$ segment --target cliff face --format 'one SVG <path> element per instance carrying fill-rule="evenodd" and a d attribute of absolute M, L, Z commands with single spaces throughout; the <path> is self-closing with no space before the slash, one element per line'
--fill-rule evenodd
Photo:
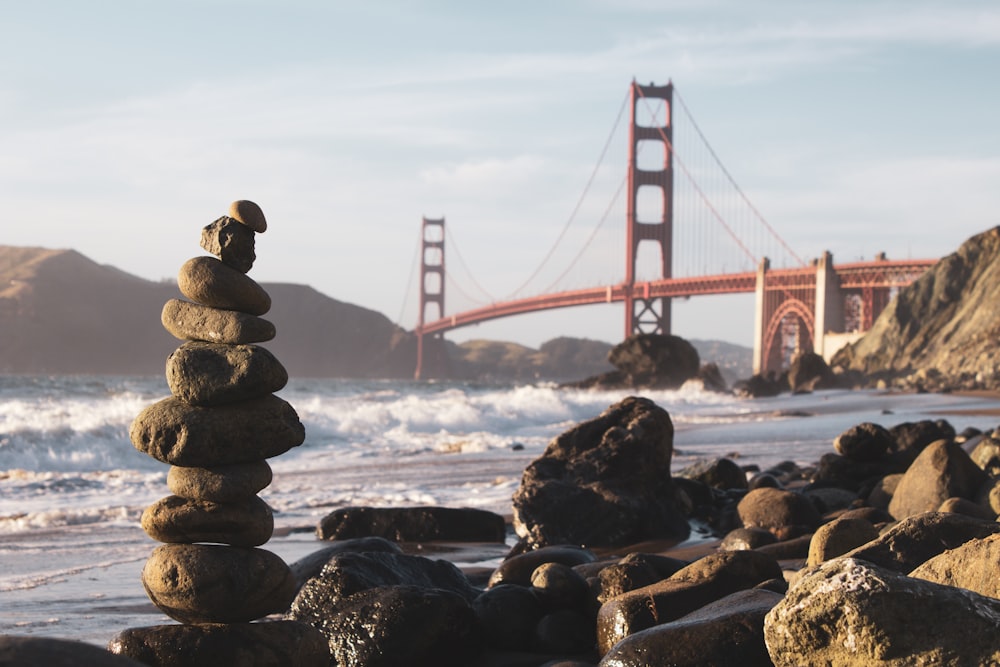
<path fill-rule="evenodd" d="M 838 353 L 832 361 L 832 366 L 894 381 L 898 384 L 913 384 L 931 388 L 1000 388 L 1000 226 L 968 239 L 955 253 L 944 258 L 911 285 L 901 291 L 862 339 Z"/>
<path fill-rule="evenodd" d="M 107 266 L 100 265 L 74 251 L 0 246 L 0 373 L 121 374 L 162 374 L 166 358 L 181 342 L 162 329 L 159 312 L 169 298 L 182 298 L 175 284 L 148 281 Z M 416 352 L 412 338 L 379 313 L 329 298 L 305 285 L 261 284 L 273 299 L 273 308 L 265 317 L 274 323 L 279 333 L 274 341 L 266 344 L 293 376 L 412 377 Z"/>

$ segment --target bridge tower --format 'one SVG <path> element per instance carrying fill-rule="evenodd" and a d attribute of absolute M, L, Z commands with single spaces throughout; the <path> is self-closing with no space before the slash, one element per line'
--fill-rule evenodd
<path fill-rule="evenodd" d="M 673 184 L 673 137 L 672 108 L 673 86 L 671 82 L 664 86 L 649 85 L 644 87 L 633 80 L 630 93 L 631 117 L 629 133 L 629 147 L 626 258 L 625 300 L 625 337 L 640 333 L 670 334 L 671 328 L 671 299 L 667 297 L 651 298 L 648 284 L 636 285 L 636 265 L 640 244 L 644 242 L 658 244 L 661 258 L 661 278 L 672 278 Z M 662 125 L 640 125 L 637 121 L 637 108 L 640 103 L 647 104 L 646 100 L 663 100 L 665 112 Z M 645 148 L 650 149 L 652 144 L 659 143 L 663 152 L 663 169 L 639 169 L 637 159 L 641 141 L 646 143 Z M 642 188 L 652 189 L 653 197 L 643 197 L 641 201 L 659 203 L 660 211 L 649 219 L 640 220 L 639 201 Z M 643 218 L 650 213 L 642 210 Z"/>
<path fill-rule="evenodd" d="M 438 308 L 438 319 L 444 318 L 445 262 L 444 254 L 445 242 L 445 218 L 433 219 L 423 217 L 422 221 L 420 287 L 420 296 L 417 331 L 417 357 L 415 379 L 420 379 L 423 371 L 424 349 L 424 325 L 427 320 L 426 311 L 429 305 L 436 304 Z M 440 339 L 442 333 L 428 334 Z"/>

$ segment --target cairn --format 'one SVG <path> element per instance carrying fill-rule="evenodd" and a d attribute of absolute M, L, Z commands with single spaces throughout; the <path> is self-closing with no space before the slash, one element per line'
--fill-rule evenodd
<path fill-rule="evenodd" d="M 260 548 L 273 533 L 273 510 L 256 494 L 271 483 L 272 471 L 266 460 L 303 443 L 305 430 L 292 406 L 274 394 L 287 384 L 287 371 L 271 353 L 258 345 L 275 337 L 275 326 L 261 317 L 271 309 L 270 296 L 246 274 L 255 262 L 255 236 L 268 226 L 260 208 L 251 201 L 234 201 L 227 214 L 202 229 L 201 247 L 213 255 L 192 258 L 179 269 L 178 288 L 189 301 L 171 298 L 162 309 L 162 324 L 171 334 L 185 342 L 168 357 L 165 374 L 172 395 L 144 409 L 130 426 L 130 439 L 137 449 L 171 466 L 166 480 L 171 494 L 148 507 L 142 515 L 141 526 L 150 537 L 164 544 L 155 549 L 142 570 L 142 583 L 150 599 L 162 612 L 182 624 L 127 629 L 112 640 L 109 650 L 152 665 L 326 666 L 329 658 L 326 638 L 309 625 L 293 621 L 251 622 L 288 609 L 298 589 L 288 565 L 279 556 Z"/>

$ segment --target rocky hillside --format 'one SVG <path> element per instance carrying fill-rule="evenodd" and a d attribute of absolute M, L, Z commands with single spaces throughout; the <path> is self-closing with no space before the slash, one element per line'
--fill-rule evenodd
<path fill-rule="evenodd" d="M 876 321 L 871 331 L 854 344 L 842 350 L 830 364 L 839 370 L 863 373 L 868 384 L 879 382 L 910 388 L 925 388 L 931 390 L 967 388 L 1000 389 L 1000 226 L 968 239 L 955 253 L 944 258 L 910 286 L 902 290 Z"/>

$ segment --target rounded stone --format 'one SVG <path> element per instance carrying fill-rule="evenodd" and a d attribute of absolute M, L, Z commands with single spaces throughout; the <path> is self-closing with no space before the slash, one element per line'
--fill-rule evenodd
<path fill-rule="evenodd" d="M 308 624 L 295 621 L 282 620 L 262 623 L 182 625 L 177 624 L 130 628 L 122 631 L 111 640 L 108 649 L 111 653 L 131 658 L 144 664 L 165 667 L 218 667 L 224 665 L 238 665 L 242 667 L 272 667 L 278 665 L 300 667 L 327 667 L 330 663 L 328 641 L 320 631 Z"/>
<path fill-rule="evenodd" d="M 225 264 L 243 273 L 249 272 L 256 258 L 255 251 L 255 235 L 253 231 L 233 218 L 224 215 L 211 223 L 202 230 L 200 245 L 205 250 L 218 258 Z"/>
<path fill-rule="evenodd" d="M 272 470 L 266 461 L 261 460 L 248 463 L 218 466 L 210 468 L 171 466 L 167 478 L 167 485 L 171 492 L 184 498 L 212 501 L 218 503 L 231 503 L 254 497 L 257 493 L 268 486 L 272 480 Z"/>
<path fill-rule="evenodd" d="M 589 586 L 585 578 L 569 566 L 559 563 L 551 562 L 543 564 L 534 570 L 531 577 L 531 586 L 537 590 L 540 600 L 550 609 L 572 608 L 582 606 L 586 603 L 590 590 Z"/>
<path fill-rule="evenodd" d="M 811 566 L 820 564 L 833 558 L 838 557 L 877 538 L 879 533 L 871 523 L 863 519 L 842 518 L 821 526 L 817 529 L 810 541 L 807 565 Z"/>
<path fill-rule="evenodd" d="M 284 387 L 288 380 L 288 372 L 268 349 L 253 345 L 232 345 L 202 342 L 190 342 L 181 346 L 168 357 L 166 364 L 166 378 L 172 394 L 190 404 L 202 406 L 220 405 L 264 396 L 278 391 Z"/>
<path fill-rule="evenodd" d="M 801 494 L 785 490 L 767 487 L 762 487 L 749 492 L 741 499 L 737 506 L 737 513 L 744 527 L 753 528 L 765 528 L 780 537 L 779 533 L 785 534 L 791 526 L 802 526 L 812 529 L 821 524 L 821 516 L 808 498 Z"/>
<path fill-rule="evenodd" d="M 216 543 L 242 547 L 250 547 L 262 545 L 269 540 L 273 532 L 273 514 L 267 503 L 255 496 L 242 501 L 230 503 L 220 503 L 204 500 L 195 500 L 173 495 L 161 499 L 146 508 L 141 518 L 141 525 L 149 537 L 164 543 Z"/>
<path fill-rule="evenodd" d="M 267 227 L 266 220 L 261 208 L 254 202 L 247 200 L 238 200 L 231 203 L 228 213 L 228 217 L 235 219 L 248 227 L 255 232 L 262 233 L 266 231 Z"/>
<path fill-rule="evenodd" d="M 131 441 L 135 447 L 160 461 L 179 466 L 206 467 L 257 461 L 279 455 L 304 442 L 305 430 L 292 406 L 275 395 L 212 408 L 192 406 L 175 397 L 166 398 L 145 408 L 132 422 L 129 432 Z"/>
<path fill-rule="evenodd" d="M 836 451 L 843 456 L 856 462 L 868 462 L 882 460 L 895 446 L 895 441 L 889 430 L 878 424 L 865 422 L 851 427 L 835 438 L 833 445 Z"/>
<path fill-rule="evenodd" d="M 151 601 L 166 615 L 182 623 L 243 623 L 287 609 L 296 594 L 296 583 L 288 566 L 275 554 L 259 548 L 242 548 L 217 545 L 183 544 L 169 544 L 155 548 L 142 570 L 142 582 Z"/>
<path fill-rule="evenodd" d="M 260 285 L 243 273 L 228 266 L 215 257 L 201 256 L 190 259 L 182 265 L 178 275 L 178 287 L 183 295 L 195 302 L 212 307 L 237 311 L 257 316 L 267 313 L 271 306 L 271 298 Z"/>
<path fill-rule="evenodd" d="M 230 344 L 247 344 L 265 342 L 274 338 L 276 334 L 275 326 L 270 321 L 238 311 L 221 309 L 172 298 L 165 304 L 161 314 L 161 323 L 170 334 L 181 340 L 201 341 Z"/>

